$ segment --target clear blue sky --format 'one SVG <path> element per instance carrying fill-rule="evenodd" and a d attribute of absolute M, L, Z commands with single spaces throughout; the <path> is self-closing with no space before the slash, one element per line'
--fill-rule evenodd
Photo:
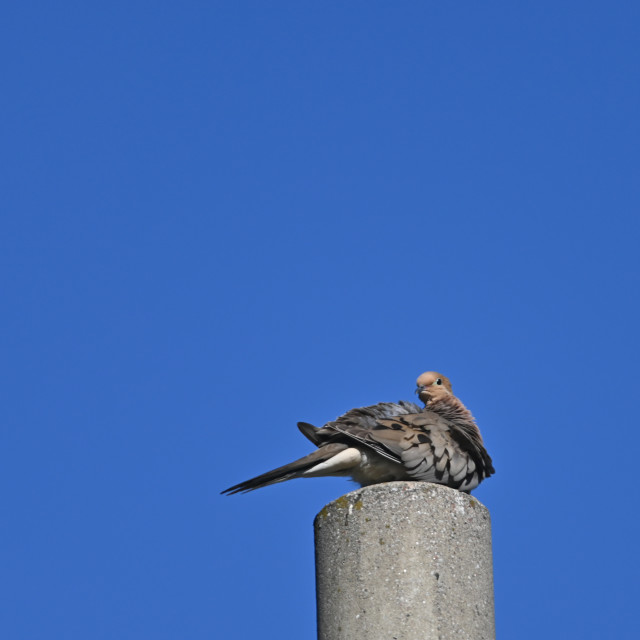
<path fill-rule="evenodd" d="M 501 638 L 637 638 L 639 389 L 640 67 L 638 2 L 301 2 L 29 2 L 5 4 L 0 17 L 1 143 L 2 415 L 0 454 L 0 622 L 2 637 L 12 640 L 277 638 L 311 640 L 316 636 L 312 520 L 322 506 L 354 487 L 344 479 L 298 480 L 243 496 L 219 497 L 219 490 L 310 451 L 295 422 L 324 423 L 351 407 L 411 397 L 420 372 L 436 368 L 452 378 L 456 392 L 475 414 L 498 472 L 474 493 L 492 512 L 498 633 Z"/>

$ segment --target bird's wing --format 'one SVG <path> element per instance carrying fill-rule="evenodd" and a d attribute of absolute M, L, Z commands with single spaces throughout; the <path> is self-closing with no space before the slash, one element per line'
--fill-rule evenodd
<path fill-rule="evenodd" d="M 379 420 L 379 428 L 372 433 L 372 437 L 386 448 L 395 452 L 399 457 L 408 474 L 416 480 L 441 483 L 456 489 L 469 490 L 473 488 L 492 471 L 485 463 L 486 452 L 483 447 L 472 442 L 454 423 L 431 411 Z"/>
<path fill-rule="evenodd" d="M 381 421 L 386 419 L 409 415 L 421 411 L 420 407 L 415 404 L 402 401 L 398 403 L 381 403 L 367 407 L 353 409 L 344 414 L 334 421 L 328 423 L 316 431 L 316 436 L 326 442 L 332 441 L 349 442 L 355 441 L 365 445 L 382 456 L 394 462 L 402 462 L 399 451 L 397 447 L 391 447 L 374 436 L 375 432 L 382 428 L 387 429 L 387 427 L 381 427 Z"/>
<path fill-rule="evenodd" d="M 488 469 L 484 459 L 486 452 L 468 439 L 455 423 L 432 411 L 420 409 L 413 405 L 418 411 L 387 415 L 395 405 L 376 406 L 353 410 L 326 426 L 374 450 L 381 455 L 403 465 L 408 475 L 416 480 L 441 483 L 457 489 L 468 490 L 475 487 L 487 474 Z"/>

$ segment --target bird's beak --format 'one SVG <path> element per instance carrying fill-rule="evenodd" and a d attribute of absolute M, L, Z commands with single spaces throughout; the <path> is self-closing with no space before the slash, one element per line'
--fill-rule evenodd
<path fill-rule="evenodd" d="M 418 385 L 415 391 L 415 394 L 420 394 L 425 388 L 425 386 L 423 385 Z"/>

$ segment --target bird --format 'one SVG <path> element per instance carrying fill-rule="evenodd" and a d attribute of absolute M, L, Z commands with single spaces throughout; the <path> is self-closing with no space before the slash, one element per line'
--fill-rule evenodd
<path fill-rule="evenodd" d="M 396 403 L 380 403 L 370 406 L 351 409 L 336 419 L 320 427 L 304 422 L 297 422 L 298 429 L 318 448 L 307 456 L 225 489 L 222 494 L 230 495 L 247 492 L 291 479 L 330 476 L 346 476 L 362 486 L 391 481 L 421 481 L 439 484 L 467 493 L 476 488 L 482 481 L 495 473 L 492 461 L 484 446 L 480 432 L 471 413 L 453 393 L 451 382 L 446 376 L 434 371 L 428 371 L 418 376 L 416 392 L 424 407 L 402 400 Z"/>

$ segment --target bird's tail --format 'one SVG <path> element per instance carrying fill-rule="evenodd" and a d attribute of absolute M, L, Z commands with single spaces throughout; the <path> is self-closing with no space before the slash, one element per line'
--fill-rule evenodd
<path fill-rule="evenodd" d="M 348 448 L 348 445 L 340 443 L 332 443 L 323 446 L 310 454 L 300 459 L 228 488 L 220 493 L 229 495 L 251 491 L 259 488 L 291 479 L 303 476 L 304 472 L 323 462 L 328 460 L 340 452 Z"/>

